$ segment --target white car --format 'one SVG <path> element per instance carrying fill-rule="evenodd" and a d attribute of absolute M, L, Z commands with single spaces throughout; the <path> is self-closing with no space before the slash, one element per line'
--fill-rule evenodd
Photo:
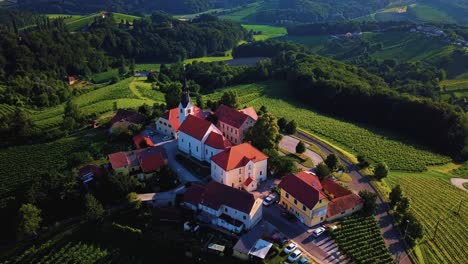
<path fill-rule="evenodd" d="M 314 237 L 318 237 L 323 233 L 324 233 L 326 229 L 323 227 L 319 227 L 317 228 L 313 231 L 313 235 Z"/>
<path fill-rule="evenodd" d="M 275 194 L 271 194 L 265 198 L 263 202 L 264 207 L 265 206 L 268 206 L 272 204 L 276 201 L 277 196 Z"/>
<path fill-rule="evenodd" d="M 292 263 L 293 262 L 300 258 L 302 256 L 302 252 L 300 250 L 296 250 L 288 257 L 288 261 Z"/>
<path fill-rule="evenodd" d="M 294 243 L 293 242 L 289 243 L 284 249 L 283 252 L 287 254 L 288 254 L 293 251 L 297 248 L 297 245 Z"/>
<path fill-rule="evenodd" d="M 172 139 L 172 136 L 165 136 L 161 139 L 163 139 L 163 141 L 167 141 Z"/>
<path fill-rule="evenodd" d="M 309 262 L 307 258 L 303 257 L 298 261 L 298 264 L 308 264 Z"/>

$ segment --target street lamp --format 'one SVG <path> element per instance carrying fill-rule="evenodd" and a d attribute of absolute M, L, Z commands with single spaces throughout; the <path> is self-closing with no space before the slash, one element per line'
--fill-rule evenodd
<path fill-rule="evenodd" d="M 408 220 L 406 220 L 407 225 L 406 226 L 404 234 L 403 239 L 405 239 L 407 234 L 407 231 L 409 224 L 410 221 Z"/>

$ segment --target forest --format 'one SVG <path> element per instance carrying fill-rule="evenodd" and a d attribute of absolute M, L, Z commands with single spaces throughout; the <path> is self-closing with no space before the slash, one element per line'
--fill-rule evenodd
<path fill-rule="evenodd" d="M 232 7 L 252 2 L 255 0 L 173 0 L 169 1 L 165 0 L 130 0 L 120 1 L 106 0 L 102 1 L 88 0 L 71 0 L 67 1 L 47 0 L 19 0 L 18 5 L 20 9 L 34 10 L 43 13 L 56 13 L 79 14 L 99 12 L 103 10 L 114 12 L 121 12 L 141 15 L 150 13 L 157 10 L 164 11 L 173 14 L 186 14 L 203 12 L 209 9 L 218 8 L 223 8 Z"/>

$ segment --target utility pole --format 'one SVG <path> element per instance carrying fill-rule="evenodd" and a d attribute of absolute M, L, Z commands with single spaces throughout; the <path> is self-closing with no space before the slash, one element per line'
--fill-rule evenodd
<path fill-rule="evenodd" d="M 406 237 L 407 233 L 407 231 L 409 224 L 410 221 L 408 220 L 406 220 L 407 225 L 406 226 L 403 238 L 403 241 Z"/>

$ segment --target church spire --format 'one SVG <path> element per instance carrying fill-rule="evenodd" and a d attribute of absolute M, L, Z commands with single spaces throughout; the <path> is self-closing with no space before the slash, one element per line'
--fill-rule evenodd
<path fill-rule="evenodd" d="M 182 90 L 182 94 L 181 103 L 184 108 L 187 107 L 188 103 L 191 101 L 190 98 L 189 91 L 187 83 L 187 80 L 185 76 L 184 77 L 184 78 Z"/>

